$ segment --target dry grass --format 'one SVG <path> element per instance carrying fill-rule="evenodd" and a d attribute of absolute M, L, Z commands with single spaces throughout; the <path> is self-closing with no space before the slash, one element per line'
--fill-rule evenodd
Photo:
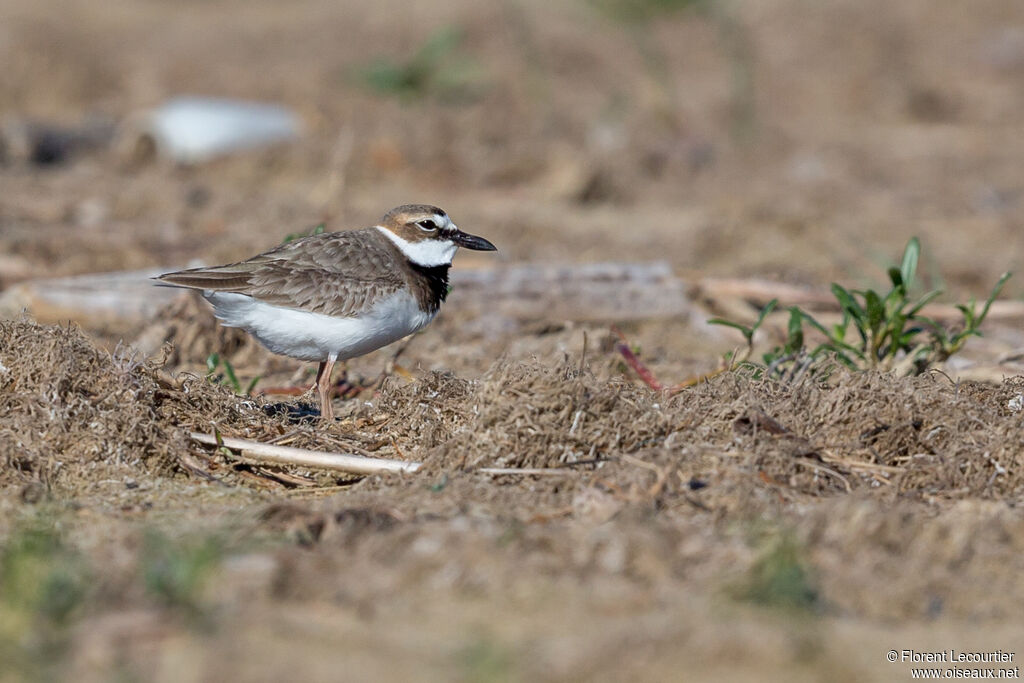
<path fill-rule="evenodd" d="M 600 378 L 568 356 L 559 364 L 500 362 L 478 380 L 464 380 L 445 373 L 428 373 L 413 383 L 392 379 L 372 399 L 347 402 L 341 423 L 325 426 L 301 404 L 240 397 L 202 377 L 182 373 L 177 379 L 128 353 L 101 351 L 75 327 L 43 326 L 24 320 L 2 323 L 0 344 L 5 385 L 2 438 L 8 458 L 5 477 L 60 488 L 76 478 L 102 478 L 143 465 L 168 475 L 180 465 L 180 454 L 197 450 L 184 441 L 185 430 L 198 430 L 298 447 L 423 460 L 428 474 L 487 467 L 573 467 L 580 473 L 565 486 L 644 467 L 661 478 L 658 495 L 681 494 L 691 478 L 704 479 L 711 489 L 747 482 L 778 489 L 783 496 L 822 496 L 863 491 L 891 500 L 939 501 L 964 499 L 1021 500 L 1020 413 L 1010 407 L 1024 387 L 1018 379 L 996 387 L 974 383 L 956 384 L 937 372 L 918 379 L 839 371 L 826 384 L 809 376 L 793 384 L 752 379 L 740 373 L 727 374 L 670 397 L 616 377 Z"/>
<path fill-rule="evenodd" d="M 115 356 L 99 349 L 76 327 L 45 327 L 24 320 L 0 322 L 0 379 L 4 386 L 0 407 L 0 452 L 4 453 L 3 479 L 6 486 L 39 483 L 58 490 L 81 485 L 82 481 L 124 476 L 147 467 L 167 473 L 173 471 L 174 453 L 185 445 L 179 434 L 157 419 L 155 409 L 160 389 L 151 371 L 129 352 Z"/>

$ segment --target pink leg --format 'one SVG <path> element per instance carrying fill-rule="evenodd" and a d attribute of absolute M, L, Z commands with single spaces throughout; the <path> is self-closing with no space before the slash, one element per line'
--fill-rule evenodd
<path fill-rule="evenodd" d="M 316 380 L 316 385 L 321 401 L 321 418 L 328 421 L 334 421 L 333 407 L 331 401 L 331 377 L 335 361 L 336 360 L 330 359 L 320 363 Z"/>

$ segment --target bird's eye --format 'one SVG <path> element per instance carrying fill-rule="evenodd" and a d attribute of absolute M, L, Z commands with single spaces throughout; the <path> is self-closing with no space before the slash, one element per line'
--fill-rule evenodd
<path fill-rule="evenodd" d="M 436 231 L 437 227 L 433 220 L 426 219 L 417 222 L 418 227 L 422 230 L 427 232 Z"/>

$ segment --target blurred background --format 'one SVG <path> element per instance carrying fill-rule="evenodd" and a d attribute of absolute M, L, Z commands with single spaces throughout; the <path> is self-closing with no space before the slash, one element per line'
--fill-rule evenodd
<path fill-rule="evenodd" d="M 880 285 L 912 235 L 921 237 L 920 287 L 944 288 L 943 305 L 987 296 L 1002 271 L 1021 269 L 1024 252 L 1024 3 L 1019 0 L 377 0 L 0 0 L 0 331 L 7 335 L 0 408 L 0 568 L 0 680 L 339 680 L 625 680 L 887 680 L 910 672 L 884 661 L 889 648 L 1006 650 L 1018 643 L 1024 530 L 1019 516 L 1021 380 L 1021 305 L 986 320 L 986 338 L 969 343 L 991 385 L 961 383 L 963 365 L 915 379 L 850 373 L 835 392 L 816 394 L 726 375 L 670 398 L 643 389 L 623 359 L 632 349 L 667 386 L 714 370 L 741 335 L 706 323 L 711 314 L 749 320 L 780 285 L 801 305 L 837 280 L 852 288 Z M 243 334 L 220 329 L 204 303 L 148 284 L 155 272 L 243 259 L 297 234 L 369 226 L 395 204 L 434 203 L 500 251 L 457 255 L 451 297 L 438 319 L 407 346 L 385 349 L 349 364 L 360 400 L 340 401 L 338 423 L 297 423 L 263 405 L 309 385 L 314 367 L 267 353 Z M 189 429 L 428 463 L 419 478 L 340 479 L 237 462 L 187 443 Z M 595 465 L 546 475 L 485 477 L 466 468 L 529 456 L 527 463 Z M 76 319 L 93 339 L 70 327 L 10 323 L 26 306 L 41 323 Z M 1024 277 L 1015 276 L 1001 296 L 1019 300 Z M 159 373 L 120 342 L 159 357 Z M 780 336 L 782 310 L 762 331 Z"/>
<path fill-rule="evenodd" d="M 57 3 L 0 1 L 0 188 L 0 284 L 34 276 L 236 260 L 325 221 L 329 230 L 367 225 L 393 205 L 417 200 L 442 205 L 462 227 L 495 240 L 505 261 L 669 260 L 676 272 L 752 275 L 818 286 L 841 276 L 856 284 L 877 282 L 911 234 L 923 237 L 923 275 L 954 292 L 985 294 L 1000 272 L 1020 266 L 1024 87 L 1024 6 L 1015 0 L 904 0 L 561 0 L 339 2 L 335 0 L 178 2 L 131 0 Z M 276 144 L 189 160 L 153 137 L 153 114 L 183 95 L 275 104 L 295 116 L 294 137 Z M 1020 294 L 1021 283 L 1011 281 L 1007 293 Z"/>

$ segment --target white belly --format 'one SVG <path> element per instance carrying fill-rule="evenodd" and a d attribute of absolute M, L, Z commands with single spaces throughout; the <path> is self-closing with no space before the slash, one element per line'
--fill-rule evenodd
<path fill-rule="evenodd" d="M 414 296 L 407 292 L 398 292 L 382 300 L 360 317 L 340 318 L 267 304 L 242 294 L 204 291 L 203 295 L 213 306 L 216 317 L 226 326 L 241 328 L 254 336 L 272 352 L 307 361 L 345 360 L 365 354 L 387 345 L 421 329 L 429 323 L 435 315 L 421 310 Z"/>

